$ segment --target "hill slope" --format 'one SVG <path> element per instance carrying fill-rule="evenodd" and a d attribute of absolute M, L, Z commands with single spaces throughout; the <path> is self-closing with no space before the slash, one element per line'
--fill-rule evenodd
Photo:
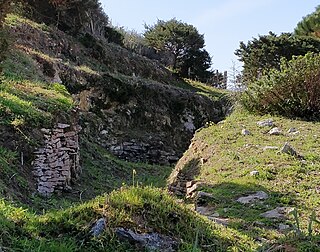
<path fill-rule="evenodd" d="M 203 129 L 196 134 L 188 150 L 180 160 L 170 178 L 170 189 L 179 194 L 186 194 L 190 196 L 196 189 L 212 194 L 205 203 L 206 215 L 216 215 L 230 227 L 250 236 L 267 248 L 274 247 L 279 249 L 277 251 L 319 251 L 319 236 L 320 226 L 314 220 L 319 218 L 319 204 L 320 200 L 318 186 L 320 178 L 319 170 L 320 166 L 319 137 L 320 122 L 309 122 L 289 119 L 267 115 L 263 116 L 256 116 L 241 112 L 235 112 L 224 121 L 216 125 L 212 125 Z M 199 184 L 198 189 L 185 185 L 189 180 Z M 271 126 L 260 126 L 256 123 L 261 121 L 272 122 Z M 295 150 L 289 151 L 282 148 L 286 143 Z M 276 127 L 280 132 L 275 133 L 269 132 Z M 310 236 L 305 240 L 303 235 L 309 232 Z"/>

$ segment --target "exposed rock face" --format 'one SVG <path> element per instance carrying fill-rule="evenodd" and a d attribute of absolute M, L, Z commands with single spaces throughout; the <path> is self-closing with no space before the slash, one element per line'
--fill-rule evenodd
<path fill-rule="evenodd" d="M 120 158 L 131 161 L 139 161 L 151 163 L 168 164 L 177 162 L 187 148 L 196 129 L 211 121 L 216 122 L 222 120 L 229 109 L 226 98 L 216 101 L 188 89 L 179 88 L 174 85 L 178 80 L 171 72 L 157 62 L 110 43 L 91 41 L 81 39 L 82 45 L 62 32 L 54 29 L 52 33 L 44 32 L 40 29 L 35 29 L 27 23 L 9 28 L 19 50 L 31 56 L 43 81 L 63 83 L 78 102 L 81 112 L 83 131 L 89 139 L 104 147 Z M 83 65 L 85 61 L 89 65 Z"/>
<path fill-rule="evenodd" d="M 126 80 L 106 74 L 93 81 L 76 95 L 82 112 L 82 125 L 86 134 L 95 137 L 96 142 L 107 149 L 119 158 L 135 162 L 139 161 L 151 163 L 168 164 L 177 162 L 187 148 L 196 129 L 200 128 L 207 122 L 217 122 L 224 118 L 229 109 L 226 97 L 214 102 L 209 98 L 187 90 L 149 80 L 124 77 Z"/>
<path fill-rule="evenodd" d="M 33 166 L 33 173 L 37 181 L 37 191 L 44 196 L 50 196 L 55 191 L 69 189 L 71 185 L 72 180 L 77 178 L 80 172 L 79 155 L 79 143 L 78 134 L 80 130 L 80 126 L 74 126 L 67 124 L 58 123 L 54 129 L 41 129 L 44 137 L 44 146 L 38 149 L 34 152 L 35 156 L 35 159 L 32 164 Z"/>

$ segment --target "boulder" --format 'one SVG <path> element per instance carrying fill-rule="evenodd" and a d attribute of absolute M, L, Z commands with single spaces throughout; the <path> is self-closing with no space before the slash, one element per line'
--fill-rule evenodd
<path fill-rule="evenodd" d="M 272 119 L 265 119 L 267 120 L 258 121 L 257 124 L 259 127 L 272 127 L 274 124 Z"/>
<path fill-rule="evenodd" d="M 130 229 L 125 229 L 121 227 L 117 228 L 116 228 L 115 232 L 119 239 L 128 241 L 129 242 L 138 246 L 144 249 L 143 251 L 147 250 L 148 251 L 153 251 L 172 252 L 176 251 L 177 247 L 178 244 L 176 240 L 168 236 L 163 235 L 156 233 L 144 233 L 140 234 L 135 232 Z"/>
<path fill-rule="evenodd" d="M 101 235 L 101 233 L 105 230 L 106 224 L 106 219 L 104 218 L 100 218 L 100 220 L 99 218 L 91 229 L 90 232 L 92 235 L 92 236 L 96 237 Z"/>

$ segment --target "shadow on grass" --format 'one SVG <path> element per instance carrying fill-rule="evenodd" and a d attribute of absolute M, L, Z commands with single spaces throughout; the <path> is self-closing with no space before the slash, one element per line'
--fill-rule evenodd
<path fill-rule="evenodd" d="M 294 193 L 289 194 L 284 194 L 267 189 L 263 186 L 252 183 L 244 184 L 240 184 L 232 182 L 223 182 L 223 183 L 211 186 L 206 188 L 205 191 L 210 193 L 213 195 L 212 200 L 208 201 L 207 205 L 214 208 L 215 212 L 219 213 L 219 218 L 224 218 L 229 220 L 228 226 L 240 232 L 245 234 L 254 239 L 258 237 L 266 237 L 267 240 L 269 235 L 271 240 L 271 233 L 278 232 L 280 223 L 288 225 L 292 227 L 295 224 L 289 213 L 285 214 L 282 218 L 277 218 L 269 219 L 260 215 L 266 212 L 277 208 L 278 207 L 287 207 L 288 210 L 293 207 L 297 207 L 296 197 Z M 260 191 L 264 192 L 269 196 L 265 199 L 257 199 L 245 204 L 236 201 L 241 197 L 245 197 L 254 194 Z"/>

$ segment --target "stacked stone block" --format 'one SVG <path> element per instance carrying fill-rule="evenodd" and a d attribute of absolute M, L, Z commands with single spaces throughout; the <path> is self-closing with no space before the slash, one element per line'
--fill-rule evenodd
<path fill-rule="evenodd" d="M 44 137 L 44 146 L 35 151 L 35 159 L 33 163 L 33 172 L 36 178 L 37 184 L 37 191 L 44 196 L 50 196 L 53 192 L 71 189 L 71 183 L 81 172 L 79 160 L 79 142 L 78 135 L 80 128 L 78 125 L 74 126 L 67 124 L 58 123 L 53 129 L 41 129 Z"/>

